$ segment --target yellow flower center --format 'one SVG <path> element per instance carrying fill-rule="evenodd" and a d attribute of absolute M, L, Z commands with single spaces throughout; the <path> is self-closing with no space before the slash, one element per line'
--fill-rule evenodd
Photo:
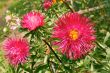
<path fill-rule="evenodd" d="M 77 40 L 79 36 L 78 31 L 76 30 L 71 30 L 69 33 L 70 38 L 73 40 Z"/>

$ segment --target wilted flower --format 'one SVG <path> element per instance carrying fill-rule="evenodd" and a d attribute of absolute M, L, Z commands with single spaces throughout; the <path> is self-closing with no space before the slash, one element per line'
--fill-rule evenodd
<path fill-rule="evenodd" d="M 8 14 L 5 18 L 6 22 L 9 22 L 11 20 L 11 16 L 9 15 Z"/>
<path fill-rule="evenodd" d="M 59 50 L 64 54 L 71 59 L 75 59 L 73 60 L 80 58 L 84 55 L 85 55 L 89 52 L 91 51 L 91 50 L 94 46 L 95 37 L 94 34 L 95 30 L 94 32 L 93 26 L 94 24 L 90 22 L 89 18 L 79 15 L 81 14 L 75 13 L 70 13 L 70 12 L 65 14 L 55 23 L 57 24 L 54 28 L 53 36 L 54 38 L 58 38 L 59 40 L 58 42 L 54 43 L 54 44 L 59 46 Z"/>
<path fill-rule="evenodd" d="M 8 59 L 11 64 L 15 66 L 21 63 L 24 63 L 26 60 L 27 56 L 29 56 L 29 44 L 26 39 L 22 38 L 7 38 L 4 43 L 4 50 L 6 54 L 6 58 L 8 58 Z"/>
<path fill-rule="evenodd" d="M 20 26 L 20 21 L 19 17 L 13 14 L 9 11 L 7 11 L 7 14 L 5 18 L 6 22 L 10 29 L 14 30 L 18 27 Z"/>
<path fill-rule="evenodd" d="M 30 31 L 33 30 L 34 30 L 39 27 L 44 25 L 44 17 L 40 12 L 36 12 L 32 11 L 34 12 L 30 12 L 24 15 L 22 20 L 21 23 L 22 27 L 25 28 L 29 29 Z"/>

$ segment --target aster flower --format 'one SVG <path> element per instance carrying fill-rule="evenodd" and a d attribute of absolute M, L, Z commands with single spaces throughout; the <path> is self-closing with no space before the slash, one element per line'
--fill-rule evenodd
<path fill-rule="evenodd" d="M 21 22 L 21 26 L 24 28 L 26 28 L 30 30 L 30 31 L 35 30 L 35 29 L 44 25 L 44 17 L 40 12 L 36 12 L 32 11 L 34 12 L 30 12 L 24 15 L 22 21 Z"/>
<path fill-rule="evenodd" d="M 26 60 L 27 56 L 29 56 L 29 44 L 26 39 L 22 38 L 7 38 L 4 42 L 4 50 L 6 54 L 6 57 L 12 65 L 16 66 L 21 63 L 24 63 Z"/>
<path fill-rule="evenodd" d="M 52 5 L 52 1 L 50 0 L 44 0 L 43 6 L 45 10 L 48 10 Z"/>
<path fill-rule="evenodd" d="M 60 40 L 54 43 L 54 44 L 60 47 L 57 49 L 60 50 L 64 55 L 65 53 L 68 58 L 76 60 L 76 59 L 80 58 L 85 55 L 89 52 L 90 52 L 93 47 L 94 47 L 94 43 L 93 43 L 95 40 L 94 32 L 95 32 L 93 28 L 93 24 L 94 25 L 91 21 L 90 23 L 90 19 L 86 17 L 79 15 L 81 14 L 75 13 L 70 13 L 70 12 L 65 14 L 55 23 L 57 24 L 54 28 L 53 34 L 53 38 L 57 38 Z"/>

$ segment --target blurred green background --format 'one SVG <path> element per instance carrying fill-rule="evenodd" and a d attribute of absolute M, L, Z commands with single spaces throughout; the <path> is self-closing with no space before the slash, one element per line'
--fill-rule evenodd
<path fill-rule="evenodd" d="M 3 30 L 5 27 L 6 26 L 4 17 L 5 15 L 6 10 L 7 10 L 12 3 L 16 1 L 14 0 L 0 0 L 0 73 L 11 73 L 12 72 L 4 56 L 2 55 L 4 55 L 2 49 L 2 44 L 3 42 L 2 41 L 4 40 L 5 36 L 7 36 L 9 32 L 3 32 Z"/>

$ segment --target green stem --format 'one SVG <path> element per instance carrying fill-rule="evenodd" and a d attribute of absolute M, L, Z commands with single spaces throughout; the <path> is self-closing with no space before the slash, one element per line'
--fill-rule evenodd
<path fill-rule="evenodd" d="M 107 54 L 106 49 L 104 49 L 108 47 L 103 47 L 102 47 L 100 43 L 97 41 L 96 40 L 96 44 Z"/>
<path fill-rule="evenodd" d="M 108 5 L 104 5 L 106 4 L 98 6 L 92 8 L 81 10 L 80 10 L 76 13 L 82 14 L 87 13 L 93 11 L 100 10 L 100 9 L 108 7 Z"/>
<path fill-rule="evenodd" d="M 31 71 L 30 69 L 31 73 L 33 73 L 33 67 L 34 65 L 32 61 L 31 67 Z"/>
<path fill-rule="evenodd" d="M 69 8 L 71 12 L 75 12 L 76 11 L 72 9 L 65 0 L 62 2 Z"/>
<path fill-rule="evenodd" d="M 16 73 L 19 73 L 20 68 L 19 64 L 16 70 Z"/>
<path fill-rule="evenodd" d="M 19 63 L 20 67 L 21 68 L 26 71 L 29 72 L 30 72 L 30 68 L 26 68 L 26 67 L 20 64 Z"/>
<path fill-rule="evenodd" d="M 59 17 L 59 16 L 53 8 L 53 11 L 55 14 L 58 19 Z"/>
<path fill-rule="evenodd" d="M 88 53 L 88 55 L 91 59 L 96 61 L 98 63 L 102 65 L 104 64 L 97 59 L 92 56 L 91 57 Z M 105 67 L 107 70 L 107 67 L 110 68 L 109 64 L 108 66 L 107 64 Z"/>
<path fill-rule="evenodd" d="M 49 60 L 48 59 L 49 67 L 49 68 L 52 73 L 56 73 L 56 71 L 54 67 L 54 62 L 53 62 Z"/>
<path fill-rule="evenodd" d="M 47 41 L 45 40 L 43 40 L 45 43 L 49 48 L 58 60 L 62 65 L 62 62 L 58 56 L 54 51 Z"/>

